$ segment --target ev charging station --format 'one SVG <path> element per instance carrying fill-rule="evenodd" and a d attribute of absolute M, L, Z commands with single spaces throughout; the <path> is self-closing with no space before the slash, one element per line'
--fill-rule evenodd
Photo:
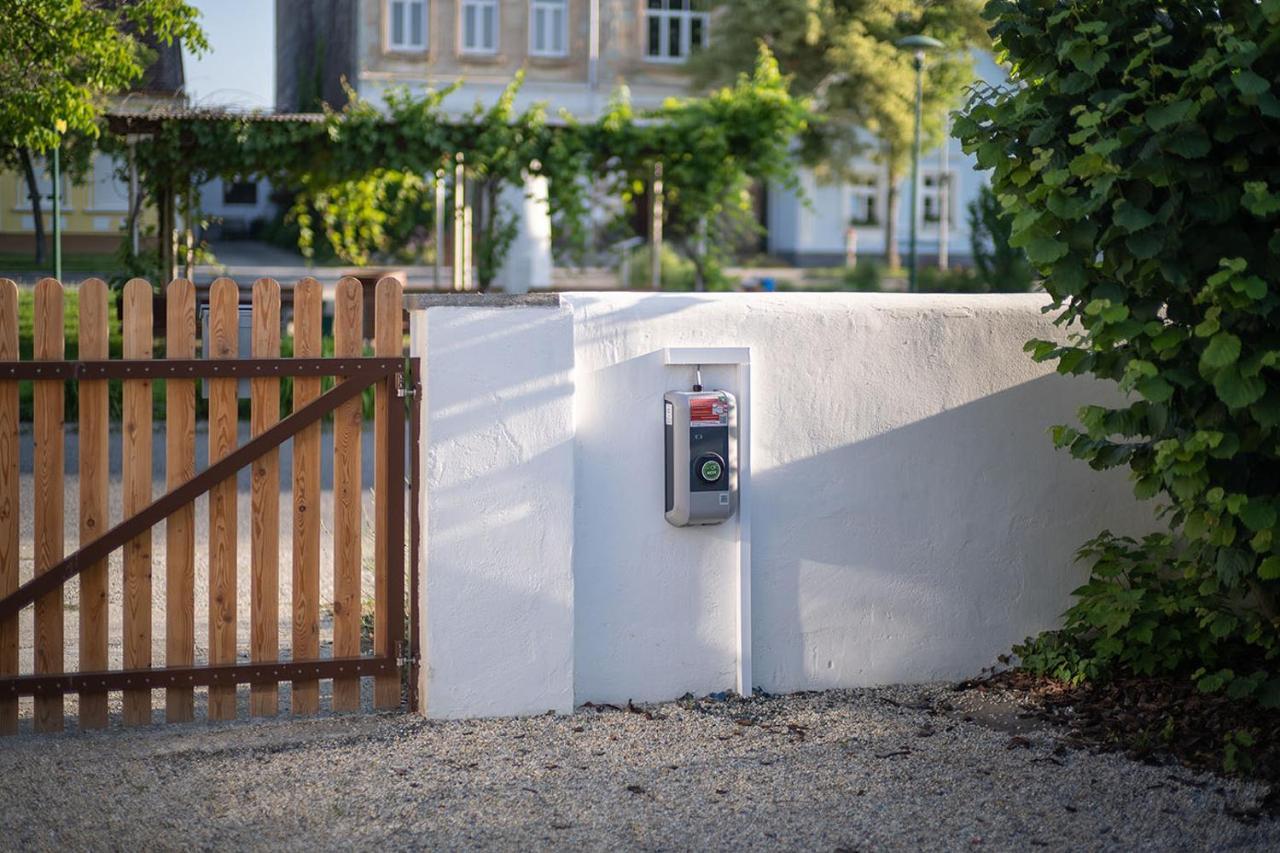
<path fill-rule="evenodd" d="M 665 462 L 665 519 L 674 526 L 690 529 L 695 536 L 700 528 L 727 522 L 736 516 L 736 539 L 738 562 L 736 690 L 741 696 L 752 694 L 751 659 L 750 394 L 750 347 L 684 347 L 665 349 L 664 360 L 667 367 L 682 368 L 680 374 L 693 380 L 683 389 L 666 392 L 663 399 Z M 702 388 L 701 368 L 715 366 L 735 366 L 737 391 Z"/>

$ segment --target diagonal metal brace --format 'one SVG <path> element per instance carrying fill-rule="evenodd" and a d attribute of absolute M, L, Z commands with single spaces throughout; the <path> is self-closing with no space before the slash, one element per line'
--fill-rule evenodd
<path fill-rule="evenodd" d="M 392 369 L 376 364 L 367 365 L 303 407 L 209 466 L 189 480 L 158 498 L 141 511 L 125 519 L 102 535 L 24 584 L 0 601 L 0 621 L 15 615 L 24 607 L 60 587 L 69 580 L 195 499 L 298 432 L 358 395 L 385 375 L 402 368 L 402 362 L 396 360 Z"/>

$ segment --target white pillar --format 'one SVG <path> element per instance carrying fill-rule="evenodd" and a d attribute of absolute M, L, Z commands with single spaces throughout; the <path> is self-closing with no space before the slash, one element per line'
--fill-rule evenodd
<path fill-rule="evenodd" d="M 549 212 L 547 179 L 540 175 L 526 175 L 523 186 L 508 186 L 501 192 L 498 203 L 504 217 L 515 217 L 517 224 L 516 235 L 496 276 L 497 285 L 507 293 L 526 293 L 532 288 L 549 288 L 552 283 L 551 225 Z"/>

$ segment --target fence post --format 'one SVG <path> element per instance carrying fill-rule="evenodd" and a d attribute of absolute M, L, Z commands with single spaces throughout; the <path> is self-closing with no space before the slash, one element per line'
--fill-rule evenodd
<path fill-rule="evenodd" d="M 194 572 L 195 504 L 186 504 L 166 519 L 166 664 L 172 666 L 194 664 Z M 195 476 L 195 379 L 168 379 L 165 383 L 166 415 L 166 485 L 173 489 Z M 195 287 L 189 279 L 175 279 L 168 285 L 166 299 L 166 357 L 171 358 L 191 358 L 195 356 Z M 171 722 L 189 721 L 194 718 L 194 695 L 191 687 L 168 687 L 166 693 L 166 719 Z"/>
<path fill-rule="evenodd" d="M 334 630 L 333 654 L 336 658 L 360 655 L 361 589 L 361 456 L 362 400 L 357 397 L 340 406 L 334 413 L 333 525 L 334 531 Z M 345 276 L 338 283 L 335 296 L 334 357 L 360 356 L 363 348 L 362 289 L 359 280 Z M 333 678 L 332 708 L 336 711 L 358 710 L 360 705 L 360 679 L 354 675 Z"/>
<path fill-rule="evenodd" d="M 107 380 L 84 380 L 78 386 L 79 419 L 79 533 L 82 548 L 110 528 L 108 492 L 109 474 L 109 408 Z M 80 578 L 80 598 L 79 667 L 81 671 L 100 671 L 108 669 L 108 561 L 103 559 L 85 570 Z M 87 360 L 109 358 L 109 303 L 106 283 L 99 279 L 88 279 L 79 288 L 79 358 Z M 102 728 L 108 724 L 108 697 L 105 691 L 85 691 L 80 694 L 79 721 L 81 729 Z"/>
<path fill-rule="evenodd" d="M 280 486 L 279 453 L 278 447 L 262 455 L 252 465 L 251 489 L 251 660 L 259 662 L 276 661 L 279 654 L 279 498 Z M 254 281 L 252 293 L 252 353 L 255 358 L 279 358 L 281 353 L 280 328 L 280 288 L 277 282 L 267 277 Z M 280 380 L 276 377 L 251 379 L 251 433 L 256 436 L 280 420 Z M 252 684 L 250 690 L 250 714 L 274 717 L 278 712 L 278 687 L 274 684 Z"/>
<path fill-rule="evenodd" d="M 386 381 L 377 383 L 375 394 L 375 511 L 375 591 L 374 646 L 375 655 L 395 650 L 393 638 L 403 637 L 403 624 L 390 624 L 391 612 L 403 612 L 403 607 L 391 608 L 389 576 L 389 513 L 393 505 L 389 495 L 392 489 L 403 489 L 403 483 L 391 483 L 388 467 L 388 440 L 403 442 L 403 408 L 398 398 L 390 398 Z M 402 286 L 394 277 L 385 277 L 378 282 L 375 297 L 375 356 L 394 357 L 403 355 Z M 375 707 L 394 708 L 400 705 L 400 679 L 398 671 L 377 676 L 375 680 Z M 403 543 L 395 543 L 395 547 L 402 547 Z"/>
<path fill-rule="evenodd" d="M 319 656 L 320 500 L 321 439 L 319 422 L 303 428 L 294 438 L 292 479 L 293 517 L 292 546 L 292 568 L 293 658 L 298 659 L 314 659 Z M 304 278 L 295 285 L 293 305 L 295 357 L 318 358 L 321 354 L 322 288 L 315 278 Z M 319 709 L 318 680 L 294 680 L 291 695 L 291 710 L 294 715 L 317 713 Z M 296 377 L 293 384 L 293 412 L 297 411 L 321 395 L 320 377 Z"/>
<path fill-rule="evenodd" d="M 214 664 L 235 663 L 237 650 L 237 595 L 236 572 L 237 544 L 236 479 L 231 475 L 209 491 L 209 661 Z M 238 288 L 232 279 L 220 278 L 213 283 L 210 293 L 209 323 L 211 342 L 206 345 L 206 351 L 211 358 L 236 358 L 238 354 Z M 209 381 L 209 459 L 211 463 L 229 454 L 236 448 L 238 407 L 236 378 L 214 378 Z M 208 715 L 211 720 L 235 719 L 236 715 L 236 686 L 230 685 L 213 685 L 209 688 Z"/>
<path fill-rule="evenodd" d="M 19 587 L 19 451 L 18 432 L 19 410 L 19 382 L 6 380 L 0 382 L 0 598 L 14 591 Z M 18 343 L 18 295 L 16 283 L 9 279 L 0 279 L 0 360 L 17 360 L 19 356 Z M 18 615 L 0 620 L 0 676 L 18 674 Z M 18 698 L 0 697 L 0 735 L 17 733 L 18 728 Z"/>
<path fill-rule="evenodd" d="M 64 430 L 64 382 L 58 379 L 34 381 L 34 490 L 35 494 L 34 569 L 38 575 L 60 562 L 64 552 Z M 35 604 L 34 672 L 38 674 L 58 674 L 64 670 L 64 630 L 61 587 L 39 597 Z M 64 358 L 63 287 L 56 279 L 44 278 L 37 283 L 35 292 L 34 355 L 36 360 L 60 361 Z M 36 696 L 34 726 L 37 731 L 61 731 L 64 726 L 64 696 Z"/>

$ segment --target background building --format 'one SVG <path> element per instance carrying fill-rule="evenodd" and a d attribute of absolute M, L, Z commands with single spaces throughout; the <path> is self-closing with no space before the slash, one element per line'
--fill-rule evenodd
<path fill-rule="evenodd" d="M 516 106 L 545 102 L 552 117 L 563 110 L 585 120 L 598 116 L 618 87 L 625 85 L 636 108 L 657 107 L 665 98 L 689 94 L 683 64 L 690 53 L 714 35 L 714 19 L 697 0 L 276 0 L 276 108 L 285 111 L 312 110 L 322 101 L 338 107 L 346 101 L 343 80 L 361 97 L 378 105 L 393 86 L 421 93 L 463 81 L 445 101 L 445 109 L 461 115 L 478 102 L 491 104 L 519 70 L 527 75 Z M 767 231 L 763 247 L 769 254 L 797 265 L 842 265 L 851 247 L 861 256 L 883 256 L 887 190 L 884 169 L 868 159 L 855 164 L 860 178 L 852 183 L 822 183 L 810 170 L 800 170 L 804 198 L 781 187 L 768 187 L 761 217 Z M 948 251 L 951 261 L 963 263 L 970 255 L 967 207 L 985 180 L 954 140 L 947 151 L 945 174 L 949 176 Z M 941 202 L 942 151 L 926 152 L 922 167 L 919 246 L 923 258 L 937 257 L 943 229 Z M 909 185 L 903 181 L 899 236 L 904 254 L 908 235 Z M 988 56 L 979 57 L 979 74 L 988 80 L 1003 76 Z"/>

